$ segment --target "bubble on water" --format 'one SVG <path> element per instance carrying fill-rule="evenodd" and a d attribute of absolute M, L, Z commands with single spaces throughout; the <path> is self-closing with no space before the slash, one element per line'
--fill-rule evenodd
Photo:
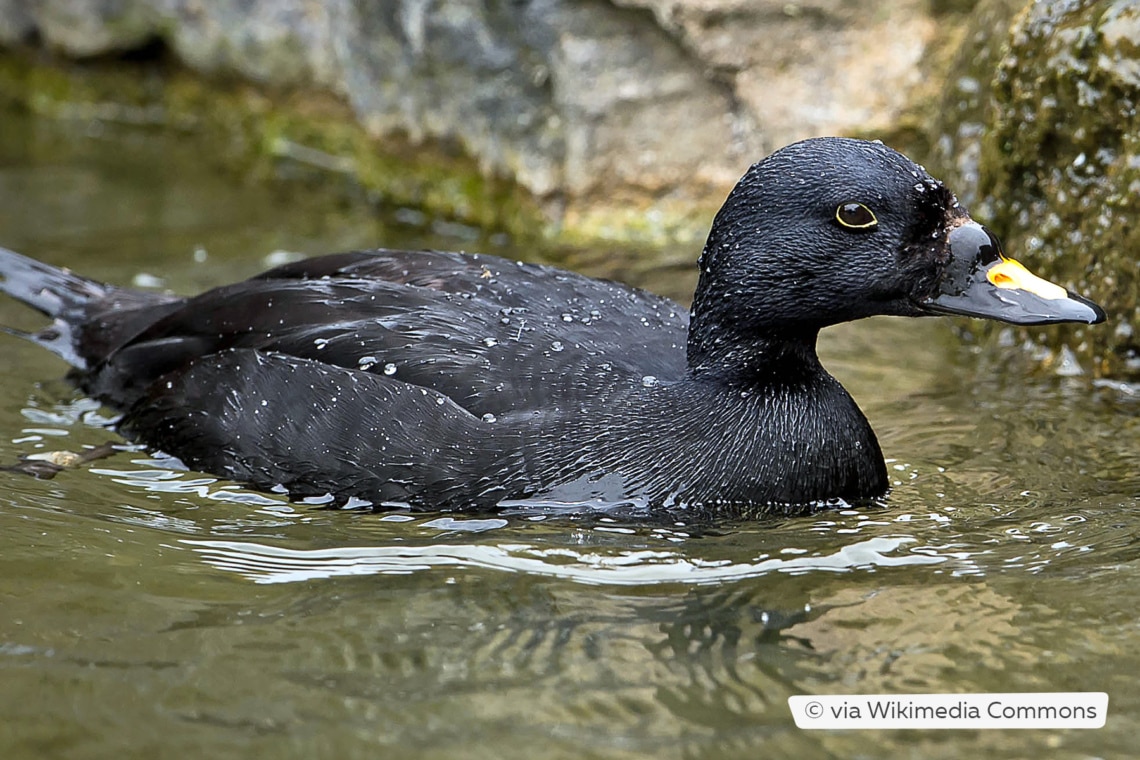
<path fill-rule="evenodd" d="M 370 355 L 361 357 L 358 361 L 358 369 L 366 371 L 370 369 L 378 363 L 377 357 Z"/>
<path fill-rule="evenodd" d="M 642 377 L 641 382 L 644 387 L 654 387 L 659 384 L 659 380 L 655 376 L 651 375 L 647 375 Z"/>
<path fill-rule="evenodd" d="M 554 341 L 551 345 L 551 349 L 555 352 L 561 352 L 564 348 L 562 342 L 558 341 Z"/>
<path fill-rule="evenodd" d="M 1076 355 L 1068 346 L 1062 346 L 1054 370 L 1057 375 L 1064 377 L 1073 377 L 1082 375 L 1084 372 Z"/>
<path fill-rule="evenodd" d="M 157 276 L 146 273 L 137 273 L 131 282 L 135 287 L 144 288 L 163 288 L 165 285 L 165 280 Z"/>
<path fill-rule="evenodd" d="M 481 420 L 486 423 L 493 423 L 497 421 L 497 419 L 495 415 L 491 413 L 487 413 L 481 416 Z"/>
<path fill-rule="evenodd" d="M 395 374 L 397 370 L 397 366 L 393 363 L 388 363 L 384 365 L 384 366 L 382 371 L 384 375 L 390 376 Z"/>
<path fill-rule="evenodd" d="M 495 338 L 489 337 L 482 339 L 482 343 L 487 347 L 493 347 L 499 344 Z"/>

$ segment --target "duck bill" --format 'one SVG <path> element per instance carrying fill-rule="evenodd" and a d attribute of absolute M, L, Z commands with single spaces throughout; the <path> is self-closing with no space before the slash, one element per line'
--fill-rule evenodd
<path fill-rule="evenodd" d="M 1095 303 L 1033 274 L 1016 261 L 1005 257 L 998 240 L 986 227 L 969 220 L 950 231 L 948 238 L 951 256 L 937 293 L 923 302 L 922 307 L 930 313 L 968 316 L 993 319 L 1019 325 L 1036 325 L 1070 322 L 1093 324 L 1105 321 L 1105 311 Z"/>

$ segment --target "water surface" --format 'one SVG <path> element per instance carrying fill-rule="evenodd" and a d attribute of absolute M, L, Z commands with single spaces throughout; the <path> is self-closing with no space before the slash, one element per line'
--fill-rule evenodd
<path fill-rule="evenodd" d="M 637 524 L 601 518 L 567 519 L 326 511 L 249 491 L 135 448 L 45 481 L 0 471 L 0 753 L 4 758 L 201 757 L 283 757 L 708 758 L 903 757 L 1110 757 L 1130 755 L 1140 728 L 1140 541 L 1140 400 L 1131 388 L 1093 384 L 1086 378 L 1031 377 L 970 353 L 944 321 L 882 319 L 827 332 L 822 355 L 872 418 L 896 484 L 884 506 L 830 511 L 806 518 L 702 526 Z M 5 114 L 0 140 L 0 243 L 104 279 L 189 292 L 248 275 L 289 256 L 380 244 L 474 249 L 516 257 L 557 259 L 567 252 L 525 250 L 491 234 L 426 220 L 411 210 L 379 209 L 312 176 L 269 186 L 218 170 L 199 144 L 134 128 L 22 119 Z M 804 732 L 794 727 L 785 699 L 794 693 L 1105 691 L 1111 696 L 1106 728 L 1079 732 Z M 107 428 L 110 412 L 69 389 L 60 360 L 32 346 L 0 335 L 0 465 L 26 455 L 123 441 Z M 691 271 L 623 254 L 570 252 L 575 265 L 683 298 L 693 285 Z M 0 323 L 32 328 L 38 318 L 0 299 Z M 667 261 L 692 260 L 697 252 L 676 251 Z"/>

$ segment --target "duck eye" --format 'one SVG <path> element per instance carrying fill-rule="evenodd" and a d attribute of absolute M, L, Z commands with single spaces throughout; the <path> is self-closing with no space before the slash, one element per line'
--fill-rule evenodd
<path fill-rule="evenodd" d="M 842 226 L 852 229 L 859 229 L 863 230 L 875 227 L 878 222 L 873 212 L 866 205 L 856 202 L 848 202 L 838 206 L 836 210 L 836 219 Z"/>

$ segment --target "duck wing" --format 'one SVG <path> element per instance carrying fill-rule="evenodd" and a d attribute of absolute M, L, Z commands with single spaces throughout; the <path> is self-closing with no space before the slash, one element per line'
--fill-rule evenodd
<path fill-rule="evenodd" d="M 357 496 L 378 507 L 413 507 L 423 509 L 489 509 L 508 496 L 533 491 L 519 434 L 534 422 L 528 419 L 502 425 L 476 417 L 440 393 L 384 377 L 269 351 L 237 348 L 202 356 L 168 381 L 156 383 L 124 416 L 119 428 L 126 434 L 178 456 L 188 465 L 264 488 L 284 488 L 293 498 L 335 495 L 342 505 Z"/>
<path fill-rule="evenodd" d="M 475 415 L 498 415 L 574 403 L 591 387 L 647 376 L 668 380 L 684 376 L 688 312 L 673 301 L 636 289 L 548 267 L 480 255 L 379 250 L 331 255 L 288 264 L 240 283 L 219 288 L 189 299 L 107 356 L 88 377 L 87 390 L 122 407 L 133 405 L 153 381 L 187 366 L 198 358 L 230 349 L 251 349 L 309 360 L 346 370 L 366 372 L 437 391 Z"/>

